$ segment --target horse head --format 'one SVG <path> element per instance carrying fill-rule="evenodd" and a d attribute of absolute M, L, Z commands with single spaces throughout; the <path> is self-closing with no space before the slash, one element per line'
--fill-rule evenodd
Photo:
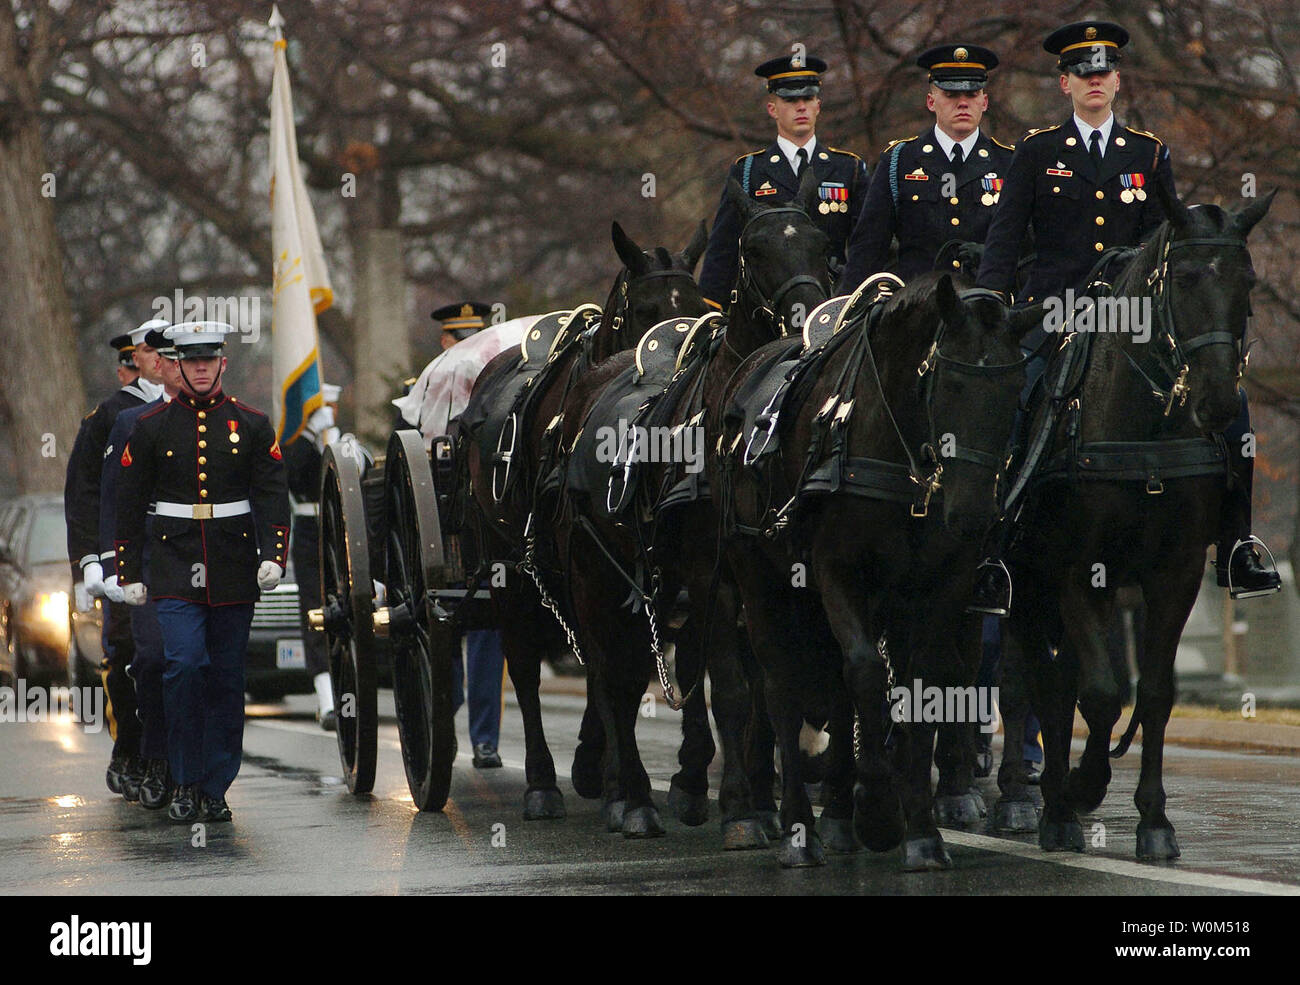
<path fill-rule="evenodd" d="M 707 308 L 694 277 L 694 269 L 707 243 L 707 232 L 703 221 L 699 224 L 691 240 L 681 252 L 672 255 L 662 246 L 645 252 L 627 235 L 617 221 L 612 226 L 612 240 L 616 251 L 625 268 L 619 275 L 605 308 L 610 327 L 610 346 L 601 349 L 596 361 L 612 353 L 633 346 L 649 328 L 664 320 L 676 317 L 694 317 L 704 313 Z"/>
<path fill-rule="evenodd" d="M 1170 380 L 1169 407 L 1189 400 L 1192 425 L 1207 432 L 1221 432 L 1235 420 L 1240 410 L 1238 386 L 1246 364 L 1242 345 L 1251 308 L 1249 296 L 1256 280 L 1246 236 L 1268 211 L 1277 190 L 1233 213 L 1211 204 L 1188 207 L 1160 182 L 1155 189 L 1170 220 L 1150 239 L 1141 262 L 1135 262 L 1124 280 L 1114 289 L 1117 295 L 1151 294 L 1154 326 L 1150 337 L 1151 355 Z"/>
<path fill-rule="evenodd" d="M 1005 458 L 1018 400 L 1025 381 L 1025 361 L 1020 350 L 1020 340 L 1042 321 L 1042 306 L 1010 310 L 994 292 L 976 288 L 959 292 L 946 274 L 937 280 L 934 297 L 940 320 L 931 346 L 918 371 L 928 435 L 927 455 L 941 471 L 944 525 L 955 535 L 966 540 L 982 537 L 996 517 L 998 484 L 1006 464 Z"/>
<path fill-rule="evenodd" d="M 796 197 L 791 204 L 769 208 L 755 202 L 733 178 L 728 180 L 726 194 L 741 223 L 738 273 L 728 327 L 762 333 L 765 337 L 753 339 L 755 345 L 800 329 L 805 316 L 830 295 L 830 281 L 828 267 L 829 239 L 812 221 L 818 198 L 818 180 L 810 168 L 804 171 Z"/>

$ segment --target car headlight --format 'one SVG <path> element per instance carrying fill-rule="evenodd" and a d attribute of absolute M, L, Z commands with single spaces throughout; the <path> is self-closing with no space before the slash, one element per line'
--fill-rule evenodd
<path fill-rule="evenodd" d="M 62 635 L 68 634 L 69 627 L 68 593 L 63 591 L 40 593 L 36 596 L 36 613 L 39 620 Z"/>

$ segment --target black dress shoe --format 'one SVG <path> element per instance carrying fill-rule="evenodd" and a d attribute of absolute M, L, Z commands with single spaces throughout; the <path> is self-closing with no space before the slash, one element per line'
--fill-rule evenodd
<path fill-rule="evenodd" d="M 171 800 L 172 786 L 168 761 L 164 758 L 150 758 L 147 762 L 144 778 L 140 786 L 139 797 L 141 805 L 147 809 L 156 810 L 167 807 Z"/>
<path fill-rule="evenodd" d="M 141 786 L 145 778 L 145 761 L 138 756 L 129 757 L 126 771 L 122 774 L 121 785 L 121 793 L 124 799 L 129 802 L 136 802 L 140 801 Z"/>
<path fill-rule="evenodd" d="M 1228 589 L 1232 599 L 1241 599 L 1266 595 L 1281 591 L 1281 578 L 1273 567 L 1264 565 L 1259 554 L 1252 545 L 1258 541 L 1253 538 L 1245 541 L 1238 541 L 1231 554 L 1228 567 L 1216 566 L 1218 585 Z"/>
<path fill-rule="evenodd" d="M 980 565 L 976 573 L 976 580 L 970 604 L 966 608 L 967 612 L 990 614 L 1005 618 L 1009 613 L 1011 602 L 1011 582 L 1009 572 L 1001 560 L 994 558 L 986 558 Z"/>
<path fill-rule="evenodd" d="M 199 791 L 196 784 L 183 784 L 176 787 L 168 811 L 168 819 L 177 823 L 190 823 L 200 820 L 203 814 L 201 807 Z"/>
<path fill-rule="evenodd" d="M 1025 760 L 1025 764 L 1026 784 L 1036 786 L 1040 785 L 1041 779 L 1041 771 L 1037 763 L 1029 760 Z"/>
<path fill-rule="evenodd" d="M 128 757 L 122 756 L 113 756 L 105 774 L 106 784 L 112 793 L 121 795 L 122 791 L 122 778 L 128 767 Z"/>
<path fill-rule="evenodd" d="M 204 794 L 202 798 L 203 814 L 207 821 L 227 823 L 232 821 L 233 817 L 231 810 L 224 797 L 214 797 Z"/>
<path fill-rule="evenodd" d="M 473 756 L 473 766 L 480 769 L 489 768 L 499 768 L 504 765 L 495 747 L 488 743 L 479 743 L 474 745 Z"/>

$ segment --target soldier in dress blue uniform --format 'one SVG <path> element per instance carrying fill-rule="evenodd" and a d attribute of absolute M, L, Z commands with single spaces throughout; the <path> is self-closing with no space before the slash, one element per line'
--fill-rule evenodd
<path fill-rule="evenodd" d="M 165 321 L 151 320 L 109 342 L 118 355 L 118 376 L 125 384 L 84 418 L 68 461 L 64 492 L 68 553 L 72 568 L 78 609 L 89 612 L 93 597 L 104 595 L 103 563 L 112 558 L 100 557 L 100 481 L 111 429 L 120 412 L 154 400 L 162 389 L 157 380 L 156 354 L 144 340 L 151 328 L 167 326 Z M 131 801 L 137 800 L 144 769 L 139 757 L 140 728 L 136 715 L 134 687 L 125 670 L 134 655 L 128 615 L 119 598 L 104 605 L 102 637 L 104 656 L 101 664 L 110 728 L 114 745 L 105 779 L 109 789 Z"/>
<path fill-rule="evenodd" d="M 827 63 L 816 57 L 786 56 L 762 63 L 754 73 L 767 80 L 767 114 L 776 121 L 778 136 L 772 146 L 738 157 L 728 172 L 755 201 L 767 206 L 784 205 L 795 199 L 803 169 L 810 166 L 819 180 L 819 202 L 814 221 L 830 238 L 829 262 L 832 279 L 837 278 L 845 260 L 849 236 L 867 186 L 865 163 L 856 154 L 821 144 L 814 133 L 820 109 L 821 74 L 827 70 Z M 698 281 L 705 301 L 721 309 L 730 296 L 737 275 L 740 220 L 730 206 L 724 187 Z"/>
<path fill-rule="evenodd" d="M 956 45 L 932 47 L 917 58 L 917 65 L 928 70 L 927 108 L 935 115 L 935 125 L 922 134 L 889 143 L 880 159 L 854 224 L 847 260 L 837 291 L 851 293 L 867 276 L 886 269 L 907 281 L 933 268 L 941 248 L 951 240 L 983 243 L 996 208 L 1014 148 L 993 139 L 980 126 L 988 105 L 988 72 L 999 64 L 995 52 L 978 45 Z M 889 263 L 889 247 L 895 238 L 898 244 L 896 261 Z"/>
<path fill-rule="evenodd" d="M 1071 98 L 1074 113 L 1060 124 L 1029 132 L 1018 145 L 988 237 L 977 282 L 981 286 L 1010 293 L 1021 241 L 1031 225 L 1038 250 L 1022 293 L 1024 303 L 1060 295 L 1068 288 L 1079 290 L 1098 257 L 1110 246 L 1137 246 L 1166 218 L 1151 187 L 1158 181 L 1175 190 L 1169 149 L 1156 135 L 1121 125 L 1111 109 L 1120 86 L 1119 51 L 1128 41 L 1128 31 L 1112 22 L 1086 21 L 1063 26 L 1044 39 L 1043 48 L 1058 57 L 1061 92 Z M 1250 532 L 1253 459 L 1240 455 L 1249 420 L 1243 391 L 1241 418 L 1224 434 L 1235 453 L 1231 464 L 1236 479 L 1225 497 L 1217 559 L 1219 584 L 1238 598 L 1271 593 L 1280 589 L 1279 574 L 1263 565 Z M 992 586 L 981 578 L 977 605 L 989 600 Z M 1046 339 L 1041 327 L 1025 340 L 1034 349 Z M 1042 360 L 1031 362 L 1031 378 L 1042 373 Z"/>
<path fill-rule="evenodd" d="M 154 601 L 150 599 L 142 606 L 128 607 L 134 652 L 129 669 L 130 678 L 134 681 L 137 713 L 140 725 L 140 756 L 143 763 L 143 778 L 139 786 L 139 801 L 145 809 L 156 810 L 169 806 L 173 787 L 167 757 L 165 716 L 162 681 L 165 668 L 164 646 Z M 100 519 L 101 557 L 112 559 L 115 554 L 117 484 L 121 469 L 120 458 L 137 419 L 177 396 L 181 381 L 176 352 L 170 339 L 156 328 L 145 335 L 145 343 L 156 350 L 163 392 L 159 398 L 149 403 L 128 409 L 119 414 L 110 433 L 101 480 Z M 115 573 L 105 578 L 105 596 L 115 603 L 123 603 L 124 597 Z M 147 541 L 144 562 L 148 565 Z"/>
<path fill-rule="evenodd" d="M 165 650 L 164 696 L 168 757 L 176 787 L 167 816 L 177 822 L 232 820 L 225 796 L 241 763 L 246 649 L 257 594 L 273 589 L 283 575 L 287 557 L 290 513 L 284 465 L 271 422 L 263 413 L 222 392 L 224 338 L 234 329 L 220 322 L 178 324 L 167 331 L 180 357 L 181 389 L 174 400 L 140 416 L 121 455 L 115 545 L 118 575 L 127 604 L 142 605 L 148 596 L 155 599 Z M 150 527 L 145 526 L 151 500 L 156 511 Z M 148 569 L 143 562 L 146 538 L 149 550 Z"/>

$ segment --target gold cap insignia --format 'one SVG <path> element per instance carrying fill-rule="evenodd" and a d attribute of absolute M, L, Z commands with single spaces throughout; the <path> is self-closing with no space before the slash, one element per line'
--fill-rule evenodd
<path fill-rule="evenodd" d="M 1097 29 L 1091 26 L 1086 28 L 1085 33 L 1085 40 L 1095 40 L 1097 36 Z"/>
<path fill-rule="evenodd" d="M 959 61 L 963 61 L 967 60 L 969 54 L 967 49 L 963 47 L 959 47 L 954 50 L 954 60 Z"/>
<path fill-rule="evenodd" d="M 474 315 L 474 310 L 472 304 L 467 303 L 462 306 L 459 314 L 463 317 L 469 317 Z"/>

